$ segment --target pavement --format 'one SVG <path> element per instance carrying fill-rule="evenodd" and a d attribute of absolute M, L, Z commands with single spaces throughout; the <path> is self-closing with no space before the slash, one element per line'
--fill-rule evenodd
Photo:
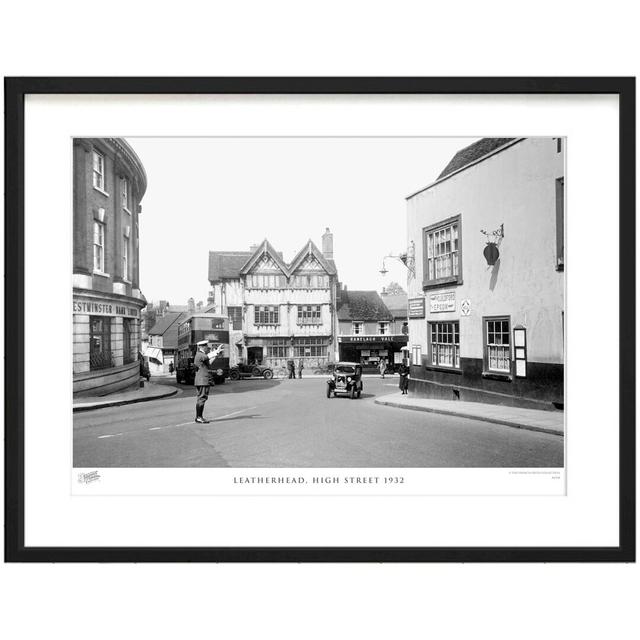
<path fill-rule="evenodd" d="M 375 399 L 376 404 L 399 408 L 475 419 L 486 422 L 564 436 L 564 412 L 539 410 L 484 403 L 419 398 L 398 393 L 381 396 Z"/>
<path fill-rule="evenodd" d="M 178 389 L 170 387 L 166 385 L 160 385 L 149 382 L 145 382 L 144 387 L 100 397 L 85 397 L 74 399 L 73 408 L 73 412 L 84 411 L 95 409 L 136 403 L 154 400 L 175 395 L 178 393 Z"/>

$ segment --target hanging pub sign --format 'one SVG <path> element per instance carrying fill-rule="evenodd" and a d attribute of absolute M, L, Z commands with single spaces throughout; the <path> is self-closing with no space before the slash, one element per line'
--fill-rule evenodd
<path fill-rule="evenodd" d="M 430 306 L 430 313 L 448 312 L 456 310 L 456 300 L 454 291 L 448 291 L 432 294 L 429 296 Z"/>
<path fill-rule="evenodd" d="M 425 297 L 419 297 L 417 298 L 410 298 L 408 301 L 408 318 L 425 318 Z"/>

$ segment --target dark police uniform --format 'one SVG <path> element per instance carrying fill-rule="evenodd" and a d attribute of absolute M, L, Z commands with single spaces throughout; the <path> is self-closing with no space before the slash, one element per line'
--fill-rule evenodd
<path fill-rule="evenodd" d="M 196 420 L 204 420 L 203 415 L 204 407 L 209 395 L 209 364 L 210 362 L 209 355 L 198 349 L 194 357 L 194 365 L 197 369 L 194 382 L 197 390 L 196 413 Z"/>

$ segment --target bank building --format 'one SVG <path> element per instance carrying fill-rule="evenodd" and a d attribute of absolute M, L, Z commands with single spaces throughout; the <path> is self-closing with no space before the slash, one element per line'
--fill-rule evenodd
<path fill-rule="evenodd" d="M 408 282 L 409 347 L 411 355 L 410 393 L 424 397 L 476 401 L 552 410 L 564 408 L 564 352 L 565 254 L 564 247 L 565 193 L 565 140 L 561 138 L 485 138 L 457 152 L 435 181 L 407 198 L 408 241 L 415 247 L 415 265 Z"/>
<path fill-rule="evenodd" d="M 322 250 L 311 240 L 306 241 L 290 263 L 285 261 L 282 254 L 266 239 L 259 245 L 252 246 L 249 251 L 210 251 L 208 280 L 211 288 L 208 300 L 210 312 L 228 316 L 230 328 L 230 366 L 240 362 L 268 365 L 275 369 L 286 367 L 287 360 L 303 361 L 306 372 L 325 368 L 335 360 L 337 327 L 336 304 L 338 277 L 333 255 L 333 235 L 327 227 L 322 237 Z"/>
<path fill-rule="evenodd" d="M 141 204 L 147 185 L 147 179 L 143 165 L 131 146 L 122 138 L 75 138 L 73 144 L 73 396 L 101 396 L 137 386 L 139 382 L 140 312 L 147 302 L 139 289 L 139 220 Z"/>

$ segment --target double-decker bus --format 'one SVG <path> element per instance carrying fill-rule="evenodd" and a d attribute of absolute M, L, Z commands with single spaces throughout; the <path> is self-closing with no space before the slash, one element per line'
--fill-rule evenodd
<path fill-rule="evenodd" d="M 194 357 L 197 350 L 197 342 L 207 339 L 212 347 L 224 345 L 219 355 L 210 365 L 210 380 L 212 384 L 222 384 L 229 375 L 229 321 L 227 317 L 204 313 L 190 315 L 178 326 L 178 334 L 176 360 L 175 364 L 176 370 L 176 378 L 178 383 L 194 384 L 196 370 L 193 364 Z"/>

